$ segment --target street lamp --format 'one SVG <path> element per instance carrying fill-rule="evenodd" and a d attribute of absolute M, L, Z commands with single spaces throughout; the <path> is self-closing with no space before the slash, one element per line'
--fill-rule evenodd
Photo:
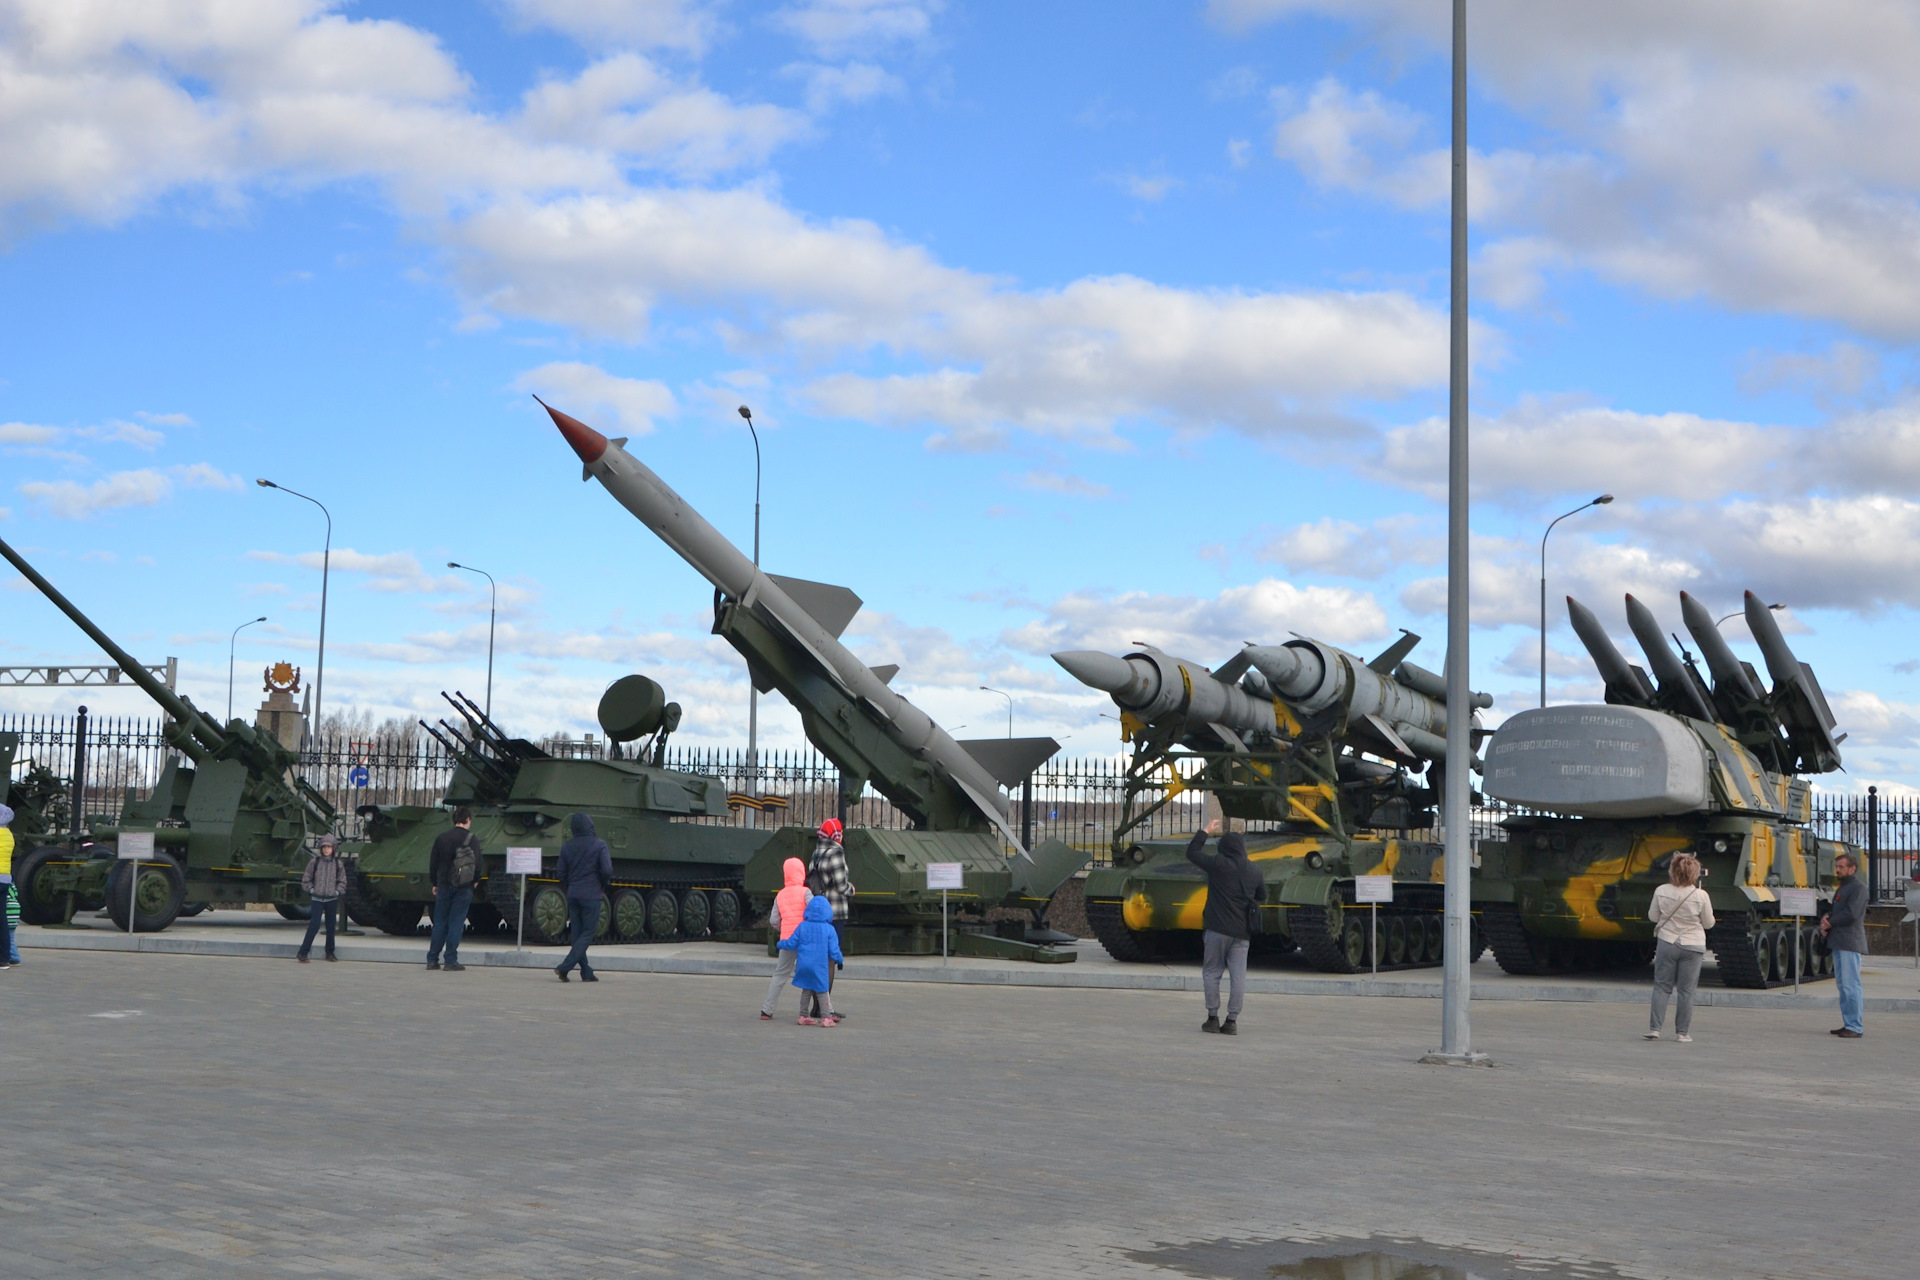
<path fill-rule="evenodd" d="M 1716 621 L 1715 625 L 1718 627 L 1731 618 L 1742 615 L 1745 610 L 1738 610 L 1723 616 Z M 1767 606 L 1769 611 L 1778 611 L 1787 607 L 1782 603 L 1774 603 Z"/>
<path fill-rule="evenodd" d="M 753 538 L 753 563 L 757 572 L 760 560 L 761 474 L 761 452 L 750 408 L 742 403 L 737 411 L 747 424 L 753 441 L 755 456 L 755 492 Z M 757 746 L 757 690 L 749 671 L 749 734 L 748 755 L 749 793 L 758 797 Z M 751 820 L 758 826 L 757 816 Z"/>
<path fill-rule="evenodd" d="M 266 621 L 268 617 L 264 616 L 245 622 L 236 627 L 230 637 L 229 674 L 229 688 L 226 719 L 230 722 L 233 718 L 232 711 L 234 684 L 235 647 L 238 631 L 255 624 Z"/>
<path fill-rule="evenodd" d="M 321 723 L 324 685 L 324 652 L 330 560 L 331 522 L 330 512 L 318 499 L 262 478 L 255 481 L 260 487 L 276 489 L 312 503 L 321 509 L 326 520 L 326 535 L 323 547 L 323 574 L 316 670 L 314 685 L 313 715 L 308 732 L 309 739 L 316 736 L 314 732 Z"/>
<path fill-rule="evenodd" d="M 493 668 L 495 621 L 497 613 L 497 587 L 492 576 L 483 570 L 455 562 L 448 561 L 447 567 L 476 573 L 486 578 L 490 585 L 490 600 L 489 635 L 485 713 L 491 720 L 491 709 L 490 705 Z"/>
<path fill-rule="evenodd" d="M 1007 699 L 1008 725 L 1008 739 L 1013 738 L 1013 699 L 1009 693 L 987 686 L 979 686 L 980 690 L 995 693 Z"/>
<path fill-rule="evenodd" d="M 1541 540 L 1540 571 L 1539 707 L 1544 708 L 1546 693 L 1546 631 L 1547 607 L 1546 578 L 1546 550 L 1547 538 L 1556 524 L 1570 516 L 1595 506 L 1610 504 L 1615 498 L 1610 494 L 1603 494 L 1549 522 Z"/>

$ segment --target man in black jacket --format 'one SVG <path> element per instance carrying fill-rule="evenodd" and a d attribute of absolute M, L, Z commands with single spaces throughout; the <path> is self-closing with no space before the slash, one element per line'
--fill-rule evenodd
<path fill-rule="evenodd" d="M 1820 926 L 1834 961 L 1836 984 L 1843 1025 L 1831 1033 L 1842 1038 L 1861 1038 L 1863 1034 L 1863 992 L 1861 980 L 1861 958 L 1867 949 L 1865 930 L 1867 890 L 1857 876 L 1857 864 L 1851 854 L 1842 852 L 1835 857 L 1835 870 L 1838 882 L 1828 914 L 1822 918 Z"/>
<path fill-rule="evenodd" d="M 1220 833 L 1221 821 L 1216 819 L 1194 835 L 1186 851 L 1187 859 L 1207 873 L 1208 895 L 1203 914 L 1203 986 L 1208 1016 L 1201 1029 L 1208 1033 L 1237 1034 L 1237 1020 L 1244 1003 L 1247 959 L 1252 934 L 1260 929 L 1259 905 L 1265 898 L 1265 880 L 1248 859 L 1242 835 L 1232 832 L 1220 838 L 1218 854 L 1203 852 L 1208 837 Z M 1230 973 L 1230 994 L 1226 1021 L 1219 1020 L 1219 988 L 1222 971 Z"/>
<path fill-rule="evenodd" d="M 478 875 L 478 843 L 471 831 L 472 816 L 469 808 L 462 806 L 455 809 L 451 828 L 436 838 L 431 849 L 429 869 L 433 896 L 432 927 L 426 965 L 427 970 L 440 970 L 443 947 L 446 971 L 462 971 L 465 967 L 456 959 Z M 473 855 L 468 865 L 476 871 L 475 878 L 456 884 L 455 855 L 473 842 Z"/>
<path fill-rule="evenodd" d="M 612 871 L 609 846 L 597 835 L 590 815 L 575 812 L 569 818 L 571 837 L 561 845 L 556 874 L 567 900 L 571 929 L 571 949 L 555 971 L 560 981 L 568 981 L 569 971 L 577 964 L 583 981 L 598 981 L 585 955 L 598 929 L 603 896 L 610 892 Z"/>

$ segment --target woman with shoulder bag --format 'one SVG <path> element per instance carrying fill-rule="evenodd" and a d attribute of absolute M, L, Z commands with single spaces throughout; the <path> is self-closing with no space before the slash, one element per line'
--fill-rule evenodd
<path fill-rule="evenodd" d="M 1706 935 L 1716 924 L 1708 894 L 1697 885 L 1702 873 L 1698 858 L 1679 852 L 1670 859 L 1670 883 L 1655 890 L 1648 913 L 1656 934 L 1655 974 L 1649 1029 L 1643 1038 L 1656 1041 L 1661 1035 L 1669 998 L 1678 992 L 1675 1025 L 1678 1042 L 1691 1043 L 1690 1028 L 1693 1002 L 1707 948 Z"/>

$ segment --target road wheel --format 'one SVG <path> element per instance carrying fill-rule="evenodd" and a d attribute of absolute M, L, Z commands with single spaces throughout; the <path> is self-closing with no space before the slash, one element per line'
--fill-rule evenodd
<path fill-rule="evenodd" d="M 593 939 L 596 943 L 608 941 L 612 936 L 612 905 L 607 895 L 603 893 L 599 898 L 599 907 Z"/>
<path fill-rule="evenodd" d="M 17 863 L 15 875 L 15 885 L 19 899 L 22 923 L 36 925 L 60 923 L 64 914 L 64 893 L 54 889 L 55 872 L 46 870 L 48 862 L 67 860 L 71 855 L 64 847 L 44 845 L 34 849 Z"/>
<path fill-rule="evenodd" d="M 1368 946 L 1366 922 L 1355 913 L 1343 913 L 1345 918 L 1341 936 L 1341 945 L 1347 963 L 1357 969 L 1367 967 Z"/>
<path fill-rule="evenodd" d="M 648 899 L 647 930 L 649 936 L 657 941 L 672 937 L 679 925 L 679 901 L 671 890 L 661 889 L 653 892 Z"/>
<path fill-rule="evenodd" d="M 530 940 L 548 945 L 564 942 L 569 937 L 567 901 L 564 895 L 555 885 L 548 884 L 531 887 L 528 891 L 525 926 Z"/>
<path fill-rule="evenodd" d="M 301 923 L 305 923 L 311 918 L 311 907 L 307 905 L 282 903 L 275 903 L 274 907 L 276 912 L 285 920 Z"/>
<path fill-rule="evenodd" d="M 156 932 L 164 930 L 176 919 L 184 900 L 185 886 L 184 874 L 177 860 L 164 852 L 157 852 L 152 858 L 118 863 L 109 875 L 107 901 L 110 917 L 120 931 L 127 931 L 130 894 L 135 932 Z"/>
<path fill-rule="evenodd" d="M 712 931 L 716 934 L 728 934 L 741 926 L 741 905 L 739 896 L 733 889 L 721 889 L 713 893 L 710 919 Z"/>
<path fill-rule="evenodd" d="M 1397 965 L 1407 962 L 1409 951 L 1408 923 L 1400 917 L 1393 917 L 1388 919 L 1384 927 L 1385 939 L 1385 960 L 1388 965 Z"/>
<path fill-rule="evenodd" d="M 644 933 L 646 917 L 646 906 L 644 896 L 639 889 L 623 888 L 614 895 L 612 901 L 613 933 L 618 940 L 624 942 L 636 942 Z"/>
<path fill-rule="evenodd" d="M 706 891 L 695 889 L 687 892 L 681 903 L 679 916 L 681 932 L 686 939 L 698 939 L 707 935 L 711 919 L 711 901 Z"/>

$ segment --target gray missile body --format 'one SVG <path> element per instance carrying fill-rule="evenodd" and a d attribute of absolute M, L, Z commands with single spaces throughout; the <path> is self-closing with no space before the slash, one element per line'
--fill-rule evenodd
<path fill-rule="evenodd" d="M 1240 745 L 1239 736 L 1250 733 L 1273 734 L 1277 724 L 1273 702 L 1248 692 L 1232 679 L 1220 677 L 1203 664 L 1171 655 L 1149 645 L 1122 656 L 1096 651 L 1072 651 L 1052 654 L 1055 661 L 1082 683 L 1110 694 L 1117 706 L 1145 721 L 1154 722 L 1175 711 L 1183 712 L 1187 729 L 1211 728 L 1230 745 Z"/>
<path fill-rule="evenodd" d="M 1763 654 L 1773 685 L 1770 698 L 1796 750 L 1810 771 L 1822 772 L 1840 768 L 1839 739 L 1832 733 L 1837 723 L 1811 668 L 1797 659 L 1783 637 L 1771 611 L 1759 597 L 1749 590 L 1744 597 L 1744 608 L 1750 631 Z"/>
<path fill-rule="evenodd" d="M 898 745 L 943 770 L 1014 847 L 1026 851 L 1009 823 L 1008 804 L 996 779 L 943 729 L 843 646 L 835 635 L 694 510 L 660 478 L 624 448 L 625 439 L 610 440 L 574 418 L 543 405 L 583 463 L 583 479 L 598 479 L 609 493 L 715 587 L 785 633 L 818 664 L 822 674 L 865 708 Z"/>
<path fill-rule="evenodd" d="M 1593 612 L 1570 595 L 1566 599 L 1571 626 L 1591 656 L 1606 687 L 1608 703 L 1652 709 L 1655 694 L 1644 673 L 1627 662 L 1617 649 Z"/>
<path fill-rule="evenodd" d="M 1312 715 L 1337 707 L 1343 709 L 1347 724 L 1393 756 L 1444 761 L 1448 709 L 1443 699 L 1417 687 L 1435 679 L 1431 673 L 1407 663 L 1399 664 L 1399 679 L 1380 672 L 1358 656 L 1317 641 L 1301 638 L 1276 646 L 1249 645 L 1244 652 L 1276 694 L 1303 714 Z M 1491 706 L 1488 694 L 1472 694 L 1473 708 Z"/>
<path fill-rule="evenodd" d="M 1702 720 L 1713 721 L 1715 716 L 1693 675 L 1669 646 L 1665 634 L 1649 608 L 1629 593 L 1625 596 L 1625 608 L 1628 622 L 1659 682 L 1659 692 L 1681 712 Z"/>
<path fill-rule="evenodd" d="M 1723 686 L 1736 696 L 1749 700 L 1758 699 L 1761 695 L 1744 666 L 1733 653 L 1708 610 L 1687 592 L 1681 591 L 1680 598 L 1683 621 L 1699 647 L 1715 682 L 1715 693 L 1719 694 Z"/>

